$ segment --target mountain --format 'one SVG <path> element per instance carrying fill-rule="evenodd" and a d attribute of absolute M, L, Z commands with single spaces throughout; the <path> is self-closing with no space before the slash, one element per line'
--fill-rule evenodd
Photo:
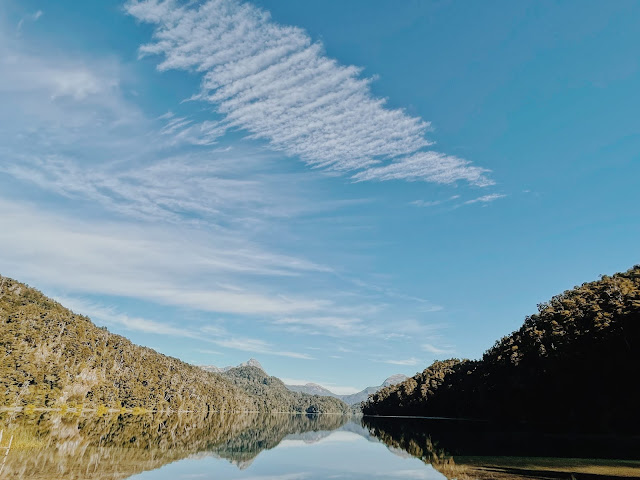
<path fill-rule="evenodd" d="M 272 405 L 279 405 L 280 411 L 306 413 L 314 413 L 327 412 L 349 414 L 350 408 L 338 398 L 290 391 L 281 380 L 265 373 L 263 369 L 246 365 L 232 368 L 222 373 L 222 375 L 248 394 L 262 401 L 262 405 L 258 405 L 258 410 L 271 410 Z"/>
<path fill-rule="evenodd" d="M 288 389 L 294 392 L 298 392 L 316 395 L 321 395 L 330 396 L 341 400 L 348 405 L 356 405 L 367 400 L 368 397 L 378 391 L 382 388 L 394 385 L 409 378 L 402 374 L 397 374 L 388 378 L 379 386 L 368 387 L 357 393 L 348 395 L 342 395 L 336 394 L 325 388 L 315 383 L 308 383 L 304 385 L 285 385 Z"/>
<path fill-rule="evenodd" d="M 232 366 L 223 367 L 219 367 L 212 365 L 201 365 L 200 368 L 206 371 L 217 373 L 223 373 L 228 371 L 236 367 Z M 264 369 L 257 359 L 252 358 L 247 361 L 240 364 L 237 367 L 242 367 L 249 366 L 258 368 L 266 373 Z"/>
<path fill-rule="evenodd" d="M 363 405 L 363 413 L 373 415 L 413 415 L 489 419 L 512 425 L 525 424 L 532 428 L 597 431 L 640 431 L 640 388 L 636 385 L 640 374 L 640 265 L 627 271 L 576 287 L 552 298 L 549 302 L 538 305 L 538 313 L 526 318 L 521 328 L 498 341 L 477 361 L 454 359 L 436 362 L 422 372 L 397 385 L 381 389 Z"/>
<path fill-rule="evenodd" d="M 269 376 L 259 362 L 252 358 L 236 367 L 231 366 L 222 368 L 210 365 L 199 367 L 207 371 L 218 373 L 226 378 L 249 394 L 270 402 L 276 401 L 280 405 L 287 405 L 287 411 L 304 412 L 308 411 L 350 413 L 349 408 L 335 395 L 317 384 L 308 384 L 297 389 L 288 387 L 277 377 Z"/>
<path fill-rule="evenodd" d="M 324 400 L 320 397 L 298 395 L 295 399 L 280 381 L 268 380 L 276 385 L 270 390 L 247 386 L 247 382 L 238 380 L 238 370 L 248 369 L 264 383 L 266 375 L 255 361 L 247 362 L 247 366 L 231 369 L 223 375 L 209 372 L 148 348 L 136 345 L 127 339 L 94 325 L 88 317 L 76 314 L 36 290 L 9 278 L 0 276 L 0 402 L 0 407 L 41 407 L 65 409 L 69 407 L 105 410 L 139 408 L 160 411 L 175 411 L 184 410 L 204 412 L 217 411 L 323 411 L 342 412 L 347 410 L 346 405 L 335 399 Z"/>
<path fill-rule="evenodd" d="M 340 398 L 340 396 L 323 387 L 320 385 L 313 383 L 308 383 L 304 385 L 285 385 L 290 391 L 304 393 L 314 395 L 330 396 L 331 397 Z"/>

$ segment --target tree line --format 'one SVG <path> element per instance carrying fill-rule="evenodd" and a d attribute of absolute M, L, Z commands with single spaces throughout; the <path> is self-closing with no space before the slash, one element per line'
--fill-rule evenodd
<path fill-rule="evenodd" d="M 410 415 L 484 419 L 510 424 L 525 424 L 532 428 L 610 431 L 638 431 L 640 427 L 640 314 L 640 266 L 584 284 L 567 291 L 538 306 L 538 312 L 526 318 L 521 328 L 497 341 L 479 360 L 451 359 L 437 362 L 401 384 L 383 389 L 370 397 L 362 406 L 363 413 L 369 415 Z"/>

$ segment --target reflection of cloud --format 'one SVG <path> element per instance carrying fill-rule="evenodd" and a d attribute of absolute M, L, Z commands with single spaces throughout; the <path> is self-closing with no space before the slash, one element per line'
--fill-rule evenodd
<path fill-rule="evenodd" d="M 300 472 L 298 473 L 279 474 L 273 475 L 261 475 L 255 476 L 243 477 L 243 480 L 302 480 L 310 477 L 311 475 L 306 472 Z"/>
<path fill-rule="evenodd" d="M 362 441 L 363 437 L 353 432 L 341 431 L 334 431 L 329 435 L 322 438 L 316 442 L 314 442 L 314 445 L 336 443 L 352 443 Z M 296 448 L 309 446 L 309 443 L 299 439 L 289 439 L 285 438 L 278 446 L 278 448 Z"/>

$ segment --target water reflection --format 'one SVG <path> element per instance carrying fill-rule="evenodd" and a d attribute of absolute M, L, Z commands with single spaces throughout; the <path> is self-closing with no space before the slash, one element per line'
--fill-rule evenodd
<path fill-rule="evenodd" d="M 391 478 L 443 479 L 448 478 L 598 478 L 602 476 L 640 476 L 640 462 L 629 460 L 568 460 L 564 457 L 636 459 L 640 457 L 639 438 L 543 436 L 524 433 L 502 433 L 486 424 L 408 419 L 374 418 L 354 419 L 331 415 L 204 414 L 92 415 L 62 415 L 58 412 L 28 415 L 0 415 L 0 426 L 6 438 L 13 436 L 13 444 L 0 478 L 26 478 L 40 480 L 76 479 L 117 480 L 131 477 L 136 480 L 179 478 L 277 480 L 340 478 L 350 479 Z"/>
<path fill-rule="evenodd" d="M 507 478 L 511 479 L 538 478 L 583 478 L 640 477 L 640 437 L 602 434 L 567 434 L 527 431 L 502 430 L 499 425 L 483 422 L 419 418 L 364 417 L 361 422 L 371 435 L 379 439 L 391 448 L 402 450 L 432 466 L 448 478 Z"/>
<path fill-rule="evenodd" d="M 317 416 L 261 415 L 255 414 L 233 415 L 217 414 L 198 416 L 191 414 L 172 414 L 79 416 L 44 413 L 36 415 L 0 416 L 0 428 L 14 436 L 13 445 L 0 478 L 58 479 L 63 478 L 104 479 L 123 479 L 140 472 L 156 469 L 168 463 L 204 452 L 229 460 L 240 467 L 248 465 L 262 450 L 273 448 L 287 435 L 336 429 L 347 421 L 346 417 L 325 415 Z"/>

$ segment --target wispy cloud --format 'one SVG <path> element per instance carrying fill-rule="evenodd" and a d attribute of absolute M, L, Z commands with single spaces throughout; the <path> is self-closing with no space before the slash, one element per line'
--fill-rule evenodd
<path fill-rule="evenodd" d="M 262 354 L 309 360 L 314 358 L 309 355 L 296 352 L 279 350 L 270 343 L 259 339 L 237 336 L 220 326 L 207 326 L 200 328 L 187 327 L 160 321 L 152 320 L 140 317 L 135 317 L 119 312 L 115 308 L 78 298 L 63 296 L 59 296 L 55 298 L 65 306 L 80 314 L 87 315 L 99 324 L 123 327 L 127 330 L 166 336 L 187 338 L 196 341 L 214 344 L 224 348 Z M 219 355 L 220 352 L 209 350 L 198 350 L 202 353 Z"/>
<path fill-rule="evenodd" d="M 445 354 L 452 354 L 456 351 L 452 346 L 446 345 L 448 346 L 438 346 L 428 343 L 422 344 L 422 349 L 430 353 L 438 355 Z"/>
<path fill-rule="evenodd" d="M 492 184 L 485 170 L 459 158 L 422 149 L 432 144 L 424 137 L 431 125 L 420 118 L 410 116 L 402 110 L 387 107 L 384 99 L 373 97 L 369 85 L 372 80 L 361 78 L 361 68 L 341 65 L 326 55 L 321 44 L 313 42 L 306 32 L 299 28 L 276 24 L 268 13 L 249 4 L 233 0 L 211 0 L 199 4 L 149 0 L 129 2 L 126 7 L 129 14 L 142 21 L 154 24 L 153 42 L 140 48 L 141 55 L 162 55 L 163 59 L 158 66 L 159 70 L 174 69 L 196 71 L 202 74 L 202 89 L 192 99 L 212 102 L 224 120 L 217 128 L 241 129 L 250 132 L 251 137 L 266 140 L 273 149 L 298 157 L 310 166 L 344 172 L 355 172 L 354 180 L 421 180 L 440 183 L 452 183 L 462 180 L 480 186 Z"/>
<path fill-rule="evenodd" d="M 341 337 L 367 334 L 367 328 L 360 318 L 329 316 L 313 316 L 309 317 L 291 317 L 276 319 L 273 324 L 286 327 L 288 331 L 292 332 L 303 333 L 309 335 L 325 335 L 335 337 Z"/>
<path fill-rule="evenodd" d="M 204 339 L 220 347 L 248 352 L 260 354 L 272 355 L 307 360 L 313 360 L 312 356 L 307 354 L 289 351 L 284 351 L 277 348 L 272 344 L 266 341 L 259 339 L 240 336 L 229 333 L 227 330 L 218 326 L 213 327 L 202 327 L 201 332 L 205 334 Z"/>
<path fill-rule="evenodd" d="M 271 254 L 241 239 L 220 234 L 210 235 L 192 229 L 188 234 L 154 226 L 137 226 L 122 222 L 92 222 L 73 220 L 38 209 L 0 199 L 0 249 L 11 254 L 2 256 L 4 272 L 26 279 L 38 279 L 40 284 L 53 285 L 79 292 L 96 293 L 146 299 L 159 303 L 187 307 L 205 311 L 245 314 L 289 315 L 304 312 L 316 312 L 331 307 L 330 301 L 302 297 L 250 286 L 246 278 L 242 290 L 225 288 L 219 282 L 233 274 L 282 276 L 315 269 L 313 264 L 297 258 Z"/>
<path fill-rule="evenodd" d="M 460 198 L 460 195 L 454 195 L 446 199 L 440 200 L 427 201 L 423 200 L 417 200 L 410 202 L 410 205 L 425 208 L 437 206 Z"/>
<path fill-rule="evenodd" d="M 32 14 L 27 15 L 20 19 L 17 25 L 17 30 L 19 33 L 22 29 L 24 25 L 25 21 L 29 21 L 34 22 L 38 20 L 44 13 L 42 10 L 38 10 Z"/>
<path fill-rule="evenodd" d="M 56 296 L 56 300 L 66 307 L 78 314 L 89 316 L 95 322 L 99 324 L 123 327 L 128 330 L 141 332 L 150 334 L 165 335 L 195 339 L 199 338 L 198 334 L 190 329 L 166 323 L 139 317 L 135 317 L 119 312 L 114 308 L 77 298 L 65 296 Z"/>
<path fill-rule="evenodd" d="M 493 193 L 495 194 L 490 194 L 478 197 L 464 202 L 465 205 L 471 204 L 480 203 L 486 204 L 497 200 L 503 198 L 504 198 L 508 195 Z"/>
<path fill-rule="evenodd" d="M 421 361 L 417 358 L 413 357 L 406 359 L 393 359 L 383 360 L 382 363 L 385 363 L 394 365 L 407 366 L 413 366 L 417 365 Z"/>
<path fill-rule="evenodd" d="M 494 182 L 484 175 L 488 172 L 480 167 L 471 166 L 471 162 L 456 157 L 436 152 L 419 152 L 409 157 L 405 157 L 383 166 L 369 168 L 354 175 L 354 179 L 358 181 L 371 180 L 401 180 L 414 181 L 421 180 L 445 184 L 449 184 L 464 180 L 481 187 L 492 185 Z"/>

